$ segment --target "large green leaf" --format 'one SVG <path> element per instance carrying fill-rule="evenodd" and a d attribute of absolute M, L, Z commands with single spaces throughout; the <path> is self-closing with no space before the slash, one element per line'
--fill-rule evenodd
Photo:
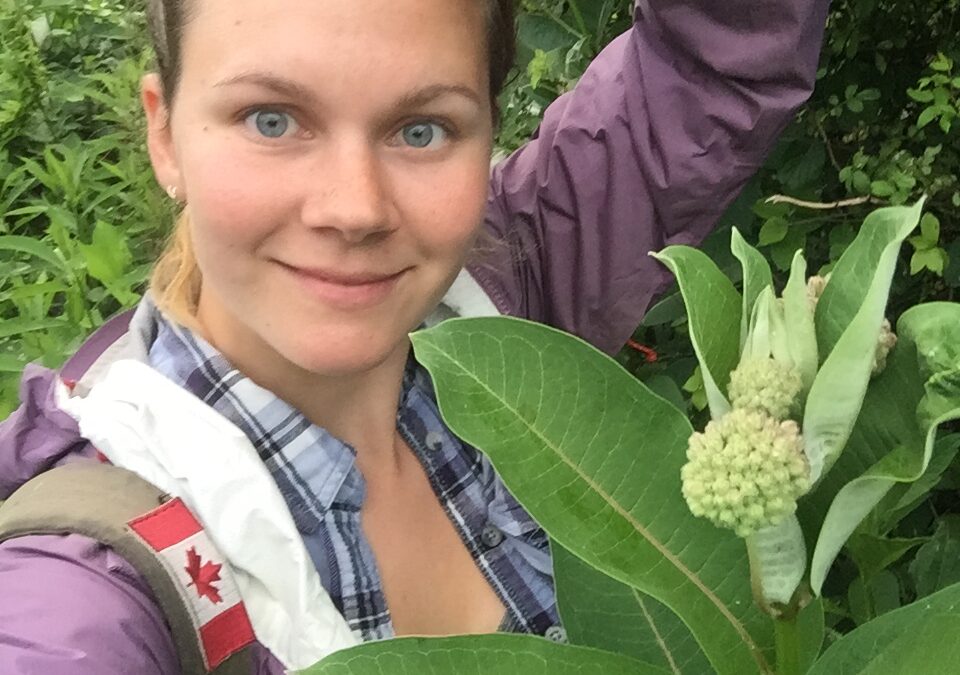
<path fill-rule="evenodd" d="M 804 408 L 803 433 L 806 451 L 814 481 L 831 468 L 846 444 L 858 416 L 872 372 L 875 352 L 900 247 L 907 235 L 917 226 L 922 202 L 913 207 L 893 207 L 879 210 L 868 216 L 857 238 L 840 259 L 818 305 L 816 317 L 820 354 L 826 358 L 815 378 Z M 839 336 L 834 336 L 835 328 L 840 330 Z"/>
<path fill-rule="evenodd" d="M 836 495 L 824 519 L 811 564 L 811 587 L 818 593 L 839 550 L 860 523 L 895 483 L 910 483 L 917 480 L 925 473 L 932 457 L 939 425 L 960 418 L 960 382 L 952 387 L 946 385 L 951 381 L 940 377 L 943 373 L 960 372 L 960 351 L 956 347 L 960 339 L 960 305 L 949 303 L 932 303 L 912 308 L 903 315 L 897 325 L 901 341 L 889 367 L 898 370 L 919 371 L 927 380 L 926 394 L 918 406 L 915 402 L 907 411 L 908 416 L 918 409 L 936 417 L 923 417 L 919 426 L 906 422 L 903 427 L 912 432 L 892 445 L 878 444 L 877 451 L 889 451 L 861 475 L 847 483 Z M 888 409 L 891 404 L 900 407 L 917 399 L 910 396 L 910 389 L 884 389 L 889 402 L 878 402 L 882 409 Z M 897 380 L 903 381 L 911 377 L 909 371 Z"/>
<path fill-rule="evenodd" d="M 0 354 L 0 373 L 21 373 L 26 365 L 26 361 L 21 357 L 10 354 Z"/>
<path fill-rule="evenodd" d="M 300 672 L 304 675 L 491 675 L 591 675 L 598 672 L 607 675 L 661 675 L 668 672 L 629 657 L 589 648 L 557 644 L 540 637 L 517 635 L 485 635 L 444 638 L 401 638 L 368 643 L 337 652 L 311 667 Z"/>
<path fill-rule="evenodd" d="M 770 622 L 753 606 L 745 547 L 739 538 L 691 515 L 681 495 L 680 472 L 691 427 L 684 414 L 645 387 L 610 358 L 575 337 L 518 318 L 454 319 L 412 336 L 417 358 L 432 373 L 443 417 L 454 432 L 487 454 L 510 490 L 554 540 L 591 565 L 663 602 L 684 619 L 718 672 L 745 674 L 766 668 L 772 639 Z"/>
<path fill-rule="evenodd" d="M 698 675 L 710 672 L 709 662 L 690 631 L 675 613 L 655 599 L 598 571 L 555 543 L 552 550 L 559 609 L 570 643 L 593 647 L 627 655 L 664 668 L 673 674 Z"/>
<path fill-rule="evenodd" d="M 618 0 L 576 0 L 575 2 L 571 2 L 571 6 L 578 7 L 587 29 L 599 33 L 608 22 L 618 7 Z"/>
<path fill-rule="evenodd" d="M 666 265 L 676 276 L 687 310 L 690 338 L 699 361 L 712 417 L 716 420 L 729 412 L 730 407 L 724 393 L 729 382 L 729 375 L 739 362 L 742 307 L 741 297 L 728 277 L 702 252 L 687 246 L 671 246 L 652 255 Z"/>
<path fill-rule="evenodd" d="M 887 613 L 855 630 L 832 644 L 807 675 L 955 675 L 960 659 L 960 640 L 955 639 L 960 632 L 960 583 L 897 610 Z"/>

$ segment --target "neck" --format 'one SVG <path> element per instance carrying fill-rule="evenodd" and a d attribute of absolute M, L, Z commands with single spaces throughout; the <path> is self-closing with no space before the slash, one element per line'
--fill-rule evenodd
<path fill-rule="evenodd" d="M 303 377 L 281 382 L 257 383 L 269 389 L 303 413 L 309 420 L 356 449 L 358 465 L 368 479 L 374 471 L 379 474 L 395 472 L 399 467 L 399 459 L 395 444 L 397 408 L 401 393 L 403 376 L 410 348 L 409 342 L 404 340 L 385 360 L 368 370 L 347 375 L 327 376 L 301 371 Z"/>

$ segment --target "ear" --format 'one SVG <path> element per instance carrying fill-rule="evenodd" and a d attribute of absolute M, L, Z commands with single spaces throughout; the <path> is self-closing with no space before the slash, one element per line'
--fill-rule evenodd
<path fill-rule="evenodd" d="M 156 179 L 164 190 L 168 192 L 174 187 L 181 200 L 186 197 L 175 149 L 170 121 L 170 111 L 166 102 L 160 77 L 155 72 L 144 76 L 141 81 L 141 100 L 147 123 L 147 146 Z"/>

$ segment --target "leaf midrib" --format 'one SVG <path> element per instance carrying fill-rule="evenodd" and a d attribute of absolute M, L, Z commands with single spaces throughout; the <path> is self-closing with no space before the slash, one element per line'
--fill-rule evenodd
<path fill-rule="evenodd" d="M 676 675 L 682 675 L 673 657 L 672 653 L 661 635 L 653 618 L 647 609 L 639 591 L 635 588 L 631 588 L 632 593 L 645 619 L 649 625 L 657 643 L 665 658 L 672 672 Z"/>

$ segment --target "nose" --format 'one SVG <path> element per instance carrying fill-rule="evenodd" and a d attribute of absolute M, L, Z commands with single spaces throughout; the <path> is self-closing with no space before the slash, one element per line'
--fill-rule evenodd
<path fill-rule="evenodd" d="M 336 231 L 345 241 L 359 243 L 392 230 L 389 193 L 383 167 L 374 148 L 366 141 L 344 139 L 329 144 L 318 155 L 314 163 L 315 169 L 307 179 L 307 194 L 302 206 L 302 222 L 309 227 L 320 230 Z"/>

